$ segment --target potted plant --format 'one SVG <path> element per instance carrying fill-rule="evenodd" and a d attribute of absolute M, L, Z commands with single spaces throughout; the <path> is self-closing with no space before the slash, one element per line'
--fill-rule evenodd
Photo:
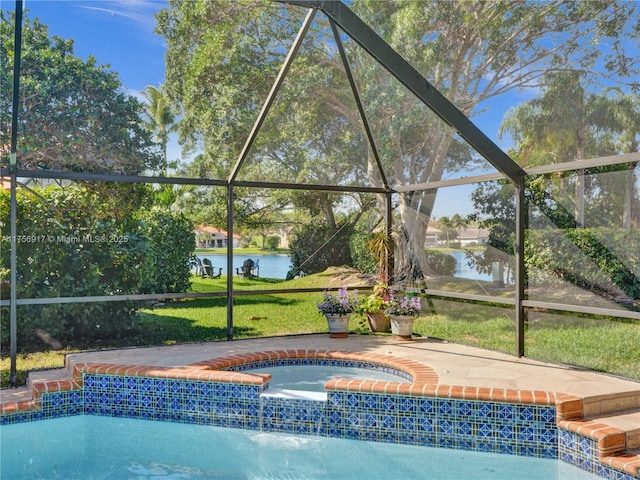
<path fill-rule="evenodd" d="M 389 330 L 390 326 L 390 322 L 389 318 L 384 311 L 388 305 L 388 286 L 384 283 L 378 283 L 374 288 L 372 294 L 365 297 L 361 300 L 355 311 L 361 318 L 361 324 L 364 326 L 366 322 L 371 332 L 385 332 Z"/>
<path fill-rule="evenodd" d="M 395 290 L 389 288 L 389 296 L 388 305 L 384 311 L 390 317 L 391 329 L 395 338 L 410 340 L 411 338 L 415 317 L 418 316 L 421 310 L 421 302 L 420 297 L 416 296 L 409 297 L 405 296 L 400 296 L 396 294 Z"/>
<path fill-rule="evenodd" d="M 359 304 L 359 299 L 355 290 L 351 296 L 347 291 L 347 287 L 341 287 L 336 295 L 327 290 L 324 293 L 324 297 L 323 301 L 317 304 L 319 312 L 325 316 L 327 320 L 329 329 L 329 336 L 333 338 L 343 338 L 347 337 L 348 326 L 349 318 Z"/>

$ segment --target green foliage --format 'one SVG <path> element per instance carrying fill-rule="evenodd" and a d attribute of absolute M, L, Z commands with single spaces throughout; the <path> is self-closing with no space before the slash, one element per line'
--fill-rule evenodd
<path fill-rule="evenodd" d="M 97 65 L 95 57 L 89 56 L 86 62 L 73 55 L 73 41 L 49 35 L 47 26 L 25 16 L 23 24 L 23 36 L 21 61 L 19 154 L 18 159 L 20 168 L 70 169 L 74 171 L 106 171 L 124 173 L 138 173 L 159 163 L 161 159 L 148 131 L 143 127 L 140 116 L 145 108 L 135 97 L 125 94 L 118 75 L 104 66 Z M 12 89 L 14 33 L 14 14 L 1 10 L 0 16 L 0 125 L 10 125 Z M 10 135 L 1 135 L 0 140 L 1 161 L 5 164 L 8 160 Z"/>
<path fill-rule="evenodd" d="M 528 232 L 525 247 L 525 262 L 529 275 L 529 283 L 550 282 L 555 277 L 568 281 L 580 287 L 597 292 L 606 296 L 617 296 L 616 290 L 621 291 L 632 299 L 640 299 L 640 233 L 636 230 L 603 229 L 592 229 L 533 230 Z"/>
<path fill-rule="evenodd" d="M 373 235 L 371 234 L 357 231 L 353 233 L 350 239 L 350 253 L 353 260 L 353 266 L 361 272 L 374 274 L 377 273 L 378 266 L 376 260 L 368 247 L 368 242 L 372 239 Z"/>
<path fill-rule="evenodd" d="M 195 262 L 195 258 L 193 254 L 195 247 L 195 235 L 192 224 L 184 215 L 172 214 L 157 208 L 151 210 L 143 212 L 141 216 L 141 229 L 148 242 L 147 254 L 150 258 L 153 265 L 153 275 L 148 284 L 142 286 L 142 293 L 186 292 L 190 286 L 190 271 Z"/>
<path fill-rule="evenodd" d="M 280 237 L 273 235 L 275 236 L 267 236 L 265 242 L 265 247 L 267 250 L 274 251 L 279 247 L 280 239 Z"/>
<path fill-rule="evenodd" d="M 454 276 L 456 265 L 456 259 L 451 255 L 433 250 L 427 248 L 426 253 L 430 273 L 435 275 Z"/>
<path fill-rule="evenodd" d="M 353 229 L 349 226 L 344 226 L 336 232 L 325 225 L 312 223 L 304 226 L 297 232 L 290 245 L 290 256 L 295 274 L 309 274 L 321 272 L 332 266 L 352 265 L 352 260 L 349 248 L 350 236 Z"/>
<path fill-rule="evenodd" d="M 40 298 L 119 295 L 164 291 L 185 291 L 189 286 L 189 259 L 194 246 L 193 229 L 189 222 L 158 211 L 147 214 L 144 223 L 137 219 L 124 201 L 123 208 L 129 215 L 107 208 L 115 199 L 101 198 L 101 192 L 79 185 L 63 188 L 52 187 L 44 190 L 18 190 L 17 243 L 17 298 Z M 18 343 L 22 348 L 30 348 L 42 341 L 52 346 L 56 346 L 93 339 L 121 337 L 135 325 L 135 310 L 141 306 L 140 302 L 106 302 L 19 306 Z M 9 222 L 9 193 L 3 190 L 0 194 L 0 220 L 2 228 L 0 269 L 9 273 L 10 261 Z M 2 312 L 2 346 L 8 342 L 9 316 Z M 119 185 L 119 194 L 128 186 L 135 197 L 137 186 Z"/>

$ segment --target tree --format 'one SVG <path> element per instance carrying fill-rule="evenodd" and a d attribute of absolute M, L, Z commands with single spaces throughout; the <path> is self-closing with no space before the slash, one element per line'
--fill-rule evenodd
<path fill-rule="evenodd" d="M 169 165 L 167 154 L 167 148 L 169 140 L 169 134 L 176 130 L 177 126 L 176 118 L 177 114 L 176 109 L 170 102 L 164 91 L 163 87 L 157 88 L 149 84 L 142 93 L 146 100 L 145 119 L 144 125 L 153 133 L 153 139 L 160 147 L 162 154 L 162 163 L 160 166 L 161 175 L 166 176 Z"/>
<path fill-rule="evenodd" d="M 622 81 L 637 74 L 639 59 L 627 53 L 638 41 L 629 27 L 637 8 L 632 4 L 617 2 L 435 2 L 355 0 L 350 6 L 466 115 L 476 114 L 489 99 L 519 88 L 540 88 L 547 72 L 557 70 L 585 70 Z M 279 4 L 266 6 L 260 2 L 199 1 L 186 3 L 173 0 L 159 16 L 158 32 L 168 40 L 167 88 L 171 97 L 185 105 L 180 137 L 190 146 L 202 145 L 207 170 L 227 175 L 242 147 L 299 25 L 299 10 Z M 289 73 L 288 80 L 271 109 L 278 117 L 277 124 L 263 124 L 249 161 L 253 178 L 276 178 L 282 181 L 342 184 L 365 181 L 379 185 L 374 156 L 363 135 L 352 128 L 360 121 L 330 32 L 321 16 L 309 33 L 311 41 L 303 44 Z M 348 56 L 390 184 L 415 184 L 439 181 L 446 175 L 483 165 L 456 134 L 352 42 L 347 43 Z M 398 197 L 403 226 L 396 258 L 401 276 L 408 275 L 416 261 L 422 272 L 428 272 L 423 243 L 436 196 L 436 190 L 403 193 Z M 549 38 L 557 33 L 563 38 L 560 45 Z M 596 63 L 606 59 L 606 72 Z M 605 50 L 603 38 L 613 47 Z M 622 41 L 628 35 L 631 47 Z M 413 255 L 401 253 L 409 247 Z"/>
<path fill-rule="evenodd" d="M 633 83 L 640 61 L 632 52 L 638 40 L 632 37 L 634 6 L 603 2 L 436 2 L 381 2 L 362 0 L 353 3 L 353 9 L 362 16 L 401 54 L 406 58 L 441 92 L 465 114 L 472 116 L 489 100 L 512 90 L 523 88 L 540 88 L 546 81 L 545 74 L 551 71 L 577 70 L 591 72 L 593 76 L 611 76 L 622 82 Z M 386 75 L 368 78 L 369 88 L 361 88 L 368 104 L 377 105 L 384 96 L 391 98 L 397 115 L 380 114 L 381 123 L 376 124 L 377 138 L 386 139 L 394 165 L 389 181 L 404 184 L 434 182 L 455 171 L 472 169 L 477 159 L 472 156 L 456 155 L 454 149 L 459 148 L 453 130 L 442 122 L 429 121 L 424 129 L 428 133 L 417 135 L 403 121 L 426 117 L 418 114 L 420 107 L 411 95 L 395 95 L 398 89 Z M 436 197 L 433 190 L 400 196 L 400 207 L 404 225 L 412 225 L 414 242 L 412 248 L 418 253 Z M 605 70 L 596 66 L 600 58 L 611 59 Z M 561 33 L 563 43 L 551 42 L 548 38 L 556 33 Z M 603 49 L 605 36 L 615 46 L 611 50 Z M 624 36 L 631 38 L 626 50 L 622 45 Z"/>
<path fill-rule="evenodd" d="M 144 127 L 140 117 L 144 106 L 134 97 L 122 93 L 122 86 L 117 74 L 104 66 L 97 65 L 95 57 L 89 56 L 86 63 L 73 55 L 73 40 L 48 35 L 48 26 L 24 17 L 18 141 L 18 160 L 20 168 L 53 169 L 94 172 L 99 171 L 134 174 L 155 166 L 160 159 L 148 132 Z M 0 76 L 0 124 L 11 125 L 14 46 L 14 14 L 2 10 L 0 14 Z M 8 163 L 10 134 L 0 134 L 0 149 L 3 164 Z"/>
<path fill-rule="evenodd" d="M 634 109 L 633 100 L 635 96 L 622 94 L 619 89 L 605 89 L 599 93 L 588 92 L 582 84 L 579 73 L 549 74 L 549 81 L 539 97 L 512 108 L 507 114 L 500 128 L 500 134 L 509 133 L 517 143 L 511 154 L 523 166 L 545 165 L 554 162 L 579 161 L 600 156 L 631 152 L 638 144 L 638 119 L 640 112 Z M 601 210 L 607 211 L 607 215 L 588 215 L 591 225 L 597 225 L 603 216 L 623 219 L 625 225 L 630 225 L 630 214 L 633 182 L 625 190 L 607 182 L 606 173 L 611 167 L 590 170 L 591 175 L 585 176 L 585 170 L 577 170 L 574 181 L 574 215 L 575 225 L 580 228 L 585 226 L 585 201 L 589 199 Z M 567 193 L 569 176 L 559 176 L 557 191 L 552 195 L 569 202 Z M 633 177 L 633 169 L 629 169 L 629 174 Z M 615 199 L 619 200 L 619 205 L 614 205 Z M 530 185 L 537 185 L 534 180 Z"/>
<path fill-rule="evenodd" d="M 457 238 L 457 234 L 455 226 L 453 224 L 452 219 L 447 216 L 443 216 L 438 219 L 438 224 L 442 230 L 442 234 L 447 244 L 449 243 L 452 237 Z"/>

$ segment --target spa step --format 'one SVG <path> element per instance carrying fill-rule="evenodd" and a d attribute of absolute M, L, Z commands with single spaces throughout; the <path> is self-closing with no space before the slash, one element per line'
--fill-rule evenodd
<path fill-rule="evenodd" d="M 640 409 L 640 390 L 624 392 L 619 393 L 594 396 L 583 399 L 583 417 L 592 417 L 613 412 L 622 411 L 636 408 Z"/>
<path fill-rule="evenodd" d="M 625 446 L 627 451 L 631 450 L 640 449 L 640 408 L 630 409 L 607 413 L 585 418 L 585 420 L 589 420 L 616 428 L 625 432 L 626 436 Z"/>
<path fill-rule="evenodd" d="M 596 440 L 596 455 L 602 463 L 619 471 L 624 472 L 634 478 L 640 478 L 640 406 L 637 402 L 640 398 L 640 392 L 627 392 L 622 394 L 608 395 L 586 399 L 583 403 L 585 415 L 580 419 L 559 422 L 559 428 L 574 432 L 582 436 Z M 590 416 L 587 412 L 591 412 Z"/>

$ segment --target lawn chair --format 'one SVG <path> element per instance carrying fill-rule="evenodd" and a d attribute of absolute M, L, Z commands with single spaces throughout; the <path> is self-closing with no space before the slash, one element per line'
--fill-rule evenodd
<path fill-rule="evenodd" d="M 256 263 L 251 259 L 247 259 L 243 262 L 242 267 L 236 268 L 237 275 L 241 278 L 251 278 L 258 277 L 259 270 L 256 267 L 257 263 Z"/>
<path fill-rule="evenodd" d="M 202 261 L 203 270 L 202 277 L 203 278 L 214 278 L 213 275 L 213 267 L 210 259 L 206 258 L 205 257 Z"/>
<path fill-rule="evenodd" d="M 201 276 L 203 279 L 206 275 L 202 261 L 199 257 L 196 257 L 196 276 Z"/>

